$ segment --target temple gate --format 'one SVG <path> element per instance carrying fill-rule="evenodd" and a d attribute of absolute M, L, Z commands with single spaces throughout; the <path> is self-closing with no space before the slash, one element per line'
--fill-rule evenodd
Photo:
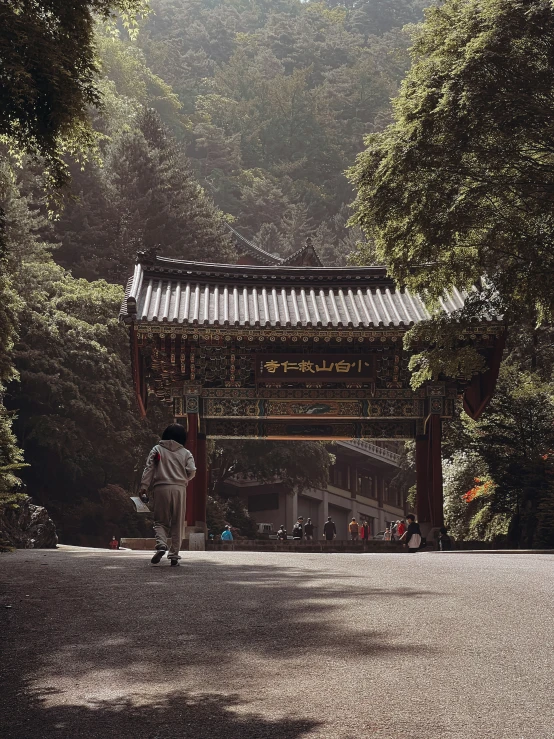
<path fill-rule="evenodd" d="M 460 334 L 460 342 L 471 342 L 486 359 L 488 370 L 471 378 L 445 378 L 414 390 L 410 389 L 409 354 L 403 349 L 403 335 L 411 326 L 431 318 L 419 297 L 398 289 L 382 267 L 347 267 L 343 268 L 201 264 L 158 257 L 152 253 L 140 253 L 133 276 L 128 283 L 120 318 L 129 325 L 134 386 L 141 414 L 145 414 L 149 391 L 173 406 L 174 417 L 188 427 L 188 445 L 197 460 L 198 473 L 189 490 L 187 525 L 204 529 L 208 476 L 205 439 L 345 440 L 349 439 L 416 440 L 417 514 L 424 533 L 443 523 L 441 444 L 442 424 L 453 416 L 455 399 L 463 395 L 465 410 L 476 419 L 492 396 L 502 354 L 504 329 L 496 319 L 472 325 L 471 332 Z M 441 303 L 449 314 L 463 307 L 464 297 L 456 291 Z"/>

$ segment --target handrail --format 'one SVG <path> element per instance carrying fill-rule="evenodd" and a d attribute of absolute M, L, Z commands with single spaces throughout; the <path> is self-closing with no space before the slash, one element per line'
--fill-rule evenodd
<path fill-rule="evenodd" d="M 379 446 L 371 442 L 360 439 L 352 439 L 348 441 L 339 441 L 337 444 L 348 447 L 358 447 L 359 449 L 392 461 L 395 465 L 400 466 L 401 455 Z"/>

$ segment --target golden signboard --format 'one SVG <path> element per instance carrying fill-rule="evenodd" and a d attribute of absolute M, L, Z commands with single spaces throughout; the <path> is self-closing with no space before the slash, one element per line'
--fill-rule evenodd
<path fill-rule="evenodd" d="M 375 356 L 371 354 L 345 354 L 324 354 L 319 355 L 303 354 L 264 354 L 256 356 L 256 382 L 367 382 L 375 380 Z"/>

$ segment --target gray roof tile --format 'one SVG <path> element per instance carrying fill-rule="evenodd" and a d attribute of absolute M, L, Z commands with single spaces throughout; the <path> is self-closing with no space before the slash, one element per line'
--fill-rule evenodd
<path fill-rule="evenodd" d="M 361 328 L 378 327 L 407 327 L 431 317 L 420 297 L 405 290 L 398 290 L 383 268 L 345 268 L 249 267 L 238 265 L 220 265 L 200 264 L 168 259 L 156 258 L 150 262 L 136 265 L 134 273 L 127 287 L 127 296 L 120 316 L 121 320 L 151 323 L 166 322 L 194 326 L 348 327 Z M 451 313 L 463 307 L 465 295 L 455 290 L 441 301 L 444 311 Z"/>

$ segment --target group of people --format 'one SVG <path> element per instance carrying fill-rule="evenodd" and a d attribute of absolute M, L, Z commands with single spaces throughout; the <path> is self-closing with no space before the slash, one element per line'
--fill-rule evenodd
<path fill-rule="evenodd" d="M 409 550 L 416 551 L 421 546 L 422 540 L 420 528 L 413 514 L 409 514 L 405 520 L 398 520 L 392 525 L 387 527 L 382 538 L 386 541 L 398 541 L 403 543 Z M 360 539 L 367 541 L 370 537 L 369 523 L 365 520 L 363 524 L 358 523 L 355 517 L 353 517 L 348 527 L 351 540 L 356 541 Z"/>
<path fill-rule="evenodd" d="M 357 522 L 356 518 L 352 518 L 352 519 L 348 527 L 349 534 L 352 541 L 356 541 L 359 539 L 367 541 L 371 538 L 371 536 L 369 523 L 366 519 L 361 525 Z"/>
<path fill-rule="evenodd" d="M 406 522 L 402 519 L 397 521 L 386 528 L 384 534 L 384 541 L 400 541 L 405 532 L 407 528 Z"/>
<path fill-rule="evenodd" d="M 293 540 L 301 540 L 312 541 L 314 538 L 315 526 L 309 516 L 304 524 L 304 516 L 299 516 L 292 529 L 292 536 Z M 288 533 L 284 524 L 282 524 L 277 531 L 277 539 L 281 541 L 286 541 L 288 538 Z M 324 534 L 326 538 L 329 531 L 329 524 L 334 528 L 334 533 L 336 536 L 336 528 L 329 517 L 327 522 L 324 527 Z M 329 537 L 334 539 L 334 536 Z"/>
<path fill-rule="evenodd" d="M 301 515 L 294 525 L 292 531 L 292 536 L 293 540 L 300 540 L 313 541 L 315 526 L 310 518 L 307 518 L 306 523 L 304 523 L 304 519 Z M 277 531 L 277 539 L 285 542 L 288 538 L 288 531 L 283 523 Z"/>
<path fill-rule="evenodd" d="M 414 516 L 410 513 L 405 520 L 398 520 L 391 529 L 390 526 L 385 533 L 385 540 L 401 541 L 410 549 L 420 548 L 421 542 L 421 532 Z M 310 517 L 304 522 L 304 518 L 299 516 L 292 530 L 292 540 L 300 540 L 313 541 L 315 527 Z M 360 524 L 354 516 L 349 524 L 348 528 L 350 539 L 354 541 L 368 541 L 371 537 L 370 525 L 366 519 Z M 329 516 L 323 528 L 323 537 L 327 542 L 335 539 L 337 535 L 336 523 Z M 288 533 L 284 524 L 277 530 L 277 539 L 283 541 L 288 540 Z"/>

